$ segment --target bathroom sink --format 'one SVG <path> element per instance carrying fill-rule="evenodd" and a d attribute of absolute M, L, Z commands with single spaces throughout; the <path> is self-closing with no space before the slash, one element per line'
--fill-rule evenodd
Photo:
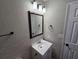
<path fill-rule="evenodd" d="M 52 45 L 53 44 L 45 40 L 41 39 L 41 40 L 33 44 L 32 47 L 33 48 L 42 55 L 43 55 L 47 52 L 45 51 L 49 51 L 48 50 Z"/>

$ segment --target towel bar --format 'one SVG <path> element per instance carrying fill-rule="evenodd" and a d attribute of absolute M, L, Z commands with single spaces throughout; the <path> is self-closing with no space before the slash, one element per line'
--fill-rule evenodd
<path fill-rule="evenodd" d="M 15 32 L 10 32 L 10 33 L 2 35 L 0 35 L 0 37 L 11 35 L 15 34 L 13 33 Z"/>

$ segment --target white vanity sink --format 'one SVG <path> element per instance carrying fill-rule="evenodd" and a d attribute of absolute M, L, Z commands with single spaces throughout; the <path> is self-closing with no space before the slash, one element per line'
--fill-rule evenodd
<path fill-rule="evenodd" d="M 53 44 L 47 41 L 42 39 L 42 40 L 39 41 L 33 44 L 32 47 L 33 48 L 42 55 L 44 55 L 52 45 Z"/>

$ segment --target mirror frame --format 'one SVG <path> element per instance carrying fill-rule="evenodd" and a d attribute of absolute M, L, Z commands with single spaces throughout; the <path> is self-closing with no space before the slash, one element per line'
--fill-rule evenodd
<path fill-rule="evenodd" d="M 40 14 L 35 13 L 28 11 L 28 16 L 29 28 L 30 38 L 32 38 L 42 35 L 44 32 L 44 16 Z M 36 16 L 41 16 L 42 18 L 42 32 L 34 36 L 32 36 L 32 32 L 31 23 L 31 14 L 38 15 Z"/>

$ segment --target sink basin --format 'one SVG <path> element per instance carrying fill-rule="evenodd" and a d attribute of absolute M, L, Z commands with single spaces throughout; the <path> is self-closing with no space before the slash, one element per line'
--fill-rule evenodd
<path fill-rule="evenodd" d="M 53 44 L 47 41 L 42 39 L 42 40 L 39 41 L 33 44 L 32 47 L 38 52 L 42 55 L 43 55 L 47 52 L 45 51 L 49 51 L 48 50 L 52 45 Z"/>

